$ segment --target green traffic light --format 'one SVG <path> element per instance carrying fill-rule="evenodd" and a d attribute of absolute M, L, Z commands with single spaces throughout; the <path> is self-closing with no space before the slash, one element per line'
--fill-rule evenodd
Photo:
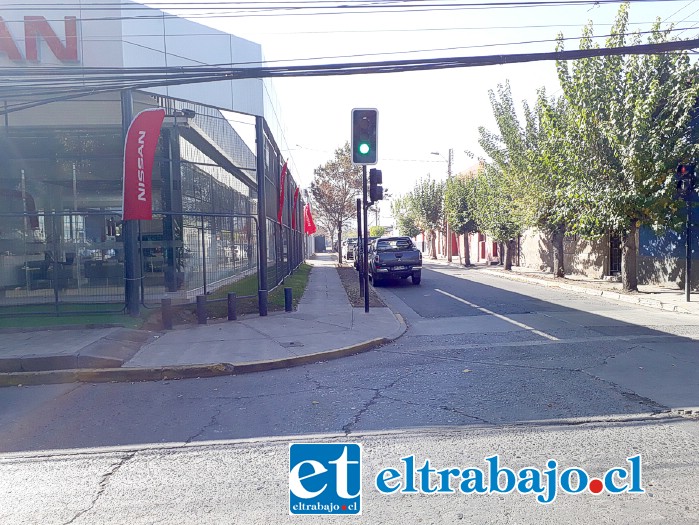
<path fill-rule="evenodd" d="M 370 149 L 370 147 L 368 143 L 364 142 L 359 144 L 359 152 L 363 155 L 365 155 L 369 153 Z"/>

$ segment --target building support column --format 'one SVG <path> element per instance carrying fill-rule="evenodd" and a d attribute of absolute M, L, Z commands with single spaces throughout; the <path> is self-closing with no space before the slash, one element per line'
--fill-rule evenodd
<path fill-rule="evenodd" d="M 257 186 L 258 238 L 258 291 L 268 291 L 267 272 L 267 254 L 268 250 L 267 237 L 266 201 L 265 182 L 265 147 L 264 118 L 258 116 L 256 119 L 256 164 Z"/>

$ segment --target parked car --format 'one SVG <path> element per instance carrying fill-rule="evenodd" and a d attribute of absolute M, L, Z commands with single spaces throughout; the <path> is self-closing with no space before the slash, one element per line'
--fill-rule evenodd
<path fill-rule="evenodd" d="M 422 254 L 413 243 L 409 237 L 386 237 L 377 239 L 371 244 L 368 257 L 369 267 L 369 276 L 374 286 L 378 286 L 382 281 L 390 279 L 405 279 L 411 276 L 413 284 L 419 285 L 421 280 Z"/>
<path fill-rule="evenodd" d="M 351 237 L 342 242 L 342 251 L 343 259 L 346 261 L 352 260 L 354 256 L 354 248 L 357 244 L 357 237 Z"/>
<path fill-rule="evenodd" d="M 353 255 L 354 262 L 354 266 L 355 270 L 359 271 L 361 267 L 362 261 L 362 247 L 359 242 L 354 246 L 354 257 Z M 370 247 L 374 240 L 378 239 L 378 237 L 368 237 Z"/>

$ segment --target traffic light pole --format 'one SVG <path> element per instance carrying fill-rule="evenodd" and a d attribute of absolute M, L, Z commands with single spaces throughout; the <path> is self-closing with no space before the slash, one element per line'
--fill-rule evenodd
<path fill-rule="evenodd" d="M 360 250 L 362 250 L 362 259 L 363 261 L 363 242 L 362 219 L 362 200 L 358 198 L 356 199 L 357 215 L 357 229 L 358 247 L 357 252 L 355 255 L 355 262 L 356 264 L 356 259 L 359 255 Z M 359 277 L 359 281 L 360 297 L 364 297 L 365 294 L 363 277 L 364 273 L 364 266 L 362 261 L 361 265 L 357 265 Z"/>
<path fill-rule="evenodd" d="M 362 165 L 363 173 L 363 232 L 362 247 L 363 259 L 362 263 L 364 292 L 364 301 L 365 313 L 369 313 L 369 295 L 368 272 L 368 226 L 367 213 L 368 209 L 367 194 L 367 170 L 366 165 Z"/>

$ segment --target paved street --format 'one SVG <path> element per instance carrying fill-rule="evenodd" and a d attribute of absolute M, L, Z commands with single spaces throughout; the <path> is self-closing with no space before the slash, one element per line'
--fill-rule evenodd
<path fill-rule="evenodd" d="M 328 433 L 364 443 L 374 454 L 372 462 L 395 461 L 406 451 L 443 457 L 445 462 L 473 464 L 496 452 L 512 460 L 513 465 L 543 464 L 548 457 L 592 469 L 615 465 L 633 454 L 641 454 L 653 488 L 648 495 L 604 497 L 594 513 L 587 507 L 590 495 L 568 501 L 546 512 L 522 496 L 483 497 L 476 511 L 469 500 L 453 498 L 399 500 L 373 495 L 362 523 L 389 523 L 389 516 L 406 518 L 405 504 L 428 523 L 475 522 L 550 522 L 571 522 L 583 508 L 592 522 L 695 523 L 699 518 L 699 500 L 694 489 L 699 472 L 694 444 L 699 436 L 699 420 L 686 413 L 699 407 L 699 319 L 686 314 L 671 313 L 503 279 L 470 270 L 432 265 L 418 287 L 404 281 L 378 288 L 387 303 L 405 318 L 409 330 L 399 340 L 367 353 L 317 364 L 240 376 L 146 383 L 72 384 L 0 389 L 0 450 L 25 455 L 31 451 L 117 446 L 120 452 L 54 458 L 61 472 L 83 471 L 100 490 L 100 517 L 116 516 L 124 503 L 111 490 L 128 495 L 130 484 L 152 483 L 153 475 L 172 499 L 187 484 L 212 488 L 210 516 L 200 508 L 178 516 L 215 524 L 225 511 L 239 517 L 232 523 L 255 523 L 284 516 L 288 490 L 284 472 L 255 488 L 252 497 L 245 487 L 226 493 L 222 487 L 231 487 L 231 471 L 220 470 L 223 463 L 246 479 L 253 474 L 230 455 L 241 453 L 258 469 L 276 456 L 285 469 L 287 441 L 267 442 L 266 438 Z M 13 483 L 26 479 L 34 460 L 16 458 L 1 468 Z M 174 445 L 246 438 L 263 442 L 198 447 L 184 453 Z M 187 522 L 191 519 L 169 519 L 160 507 L 133 522 Z M 183 456 L 177 474 L 165 473 L 167 459 Z M 244 496 L 254 514 L 234 514 Z M 22 523 L 28 514 L 18 510 L 2 515 Z M 107 484 L 100 481 L 106 471 L 120 469 Z M 75 498 L 92 501 L 95 491 L 88 490 Z M 180 502 L 201 503 L 196 491 Z M 55 523 L 66 522 L 76 515 L 66 511 Z M 90 523 L 88 512 L 72 523 Z M 398 432 L 378 438 L 366 432 Z M 128 483 L 121 462 L 129 461 Z M 149 446 L 148 452 L 133 452 L 139 446 Z M 57 506 L 55 496 L 44 495 Z M 84 501 L 69 508 L 84 508 Z"/>

